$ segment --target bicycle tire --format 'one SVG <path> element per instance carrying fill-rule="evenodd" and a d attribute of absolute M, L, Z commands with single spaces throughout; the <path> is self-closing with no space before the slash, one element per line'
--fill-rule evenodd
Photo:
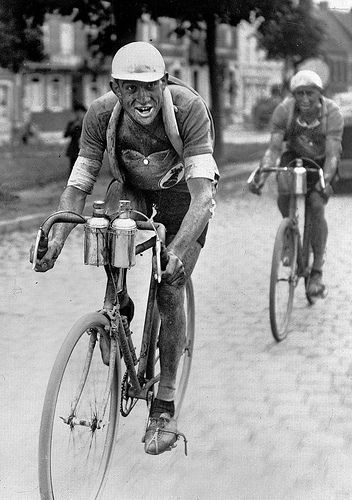
<path fill-rule="evenodd" d="M 284 218 L 281 222 L 276 235 L 272 259 L 270 282 L 269 307 L 271 330 L 276 341 L 279 342 L 286 338 L 288 331 L 288 327 L 292 311 L 295 287 L 298 279 L 297 270 L 297 252 L 298 244 L 297 235 L 292 227 L 292 221 L 288 218 Z M 283 257 L 284 249 L 290 248 L 287 253 L 289 256 L 289 263 L 284 266 Z"/>
<path fill-rule="evenodd" d="M 185 300 L 186 322 L 186 340 L 179 364 L 176 386 L 175 403 L 175 418 L 178 418 L 182 407 L 190 375 L 193 355 L 195 332 L 195 305 L 193 285 L 191 279 L 188 279 L 185 286 Z M 160 324 L 156 317 L 153 323 L 154 330 L 152 334 L 152 340 L 149 351 L 146 374 L 148 379 L 155 376 L 158 370 L 157 366 L 159 359 L 159 355 L 157 341 Z M 155 306 L 155 314 L 158 315 L 157 308 Z M 154 395 L 156 392 L 156 387 L 154 387 Z"/>
<path fill-rule="evenodd" d="M 72 395 L 77 391 L 73 378 L 82 379 L 82 370 L 77 368 L 80 364 L 82 359 L 87 357 L 87 347 L 86 332 L 99 331 L 110 325 L 107 319 L 102 313 L 92 313 L 84 316 L 75 323 L 69 332 L 56 358 L 49 380 L 45 396 L 40 427 L 39 446 L 39 485 L 42 500 L 64 500 L 76 498 L 99 499 L 103 491 L 114 449 L 119 419 L 119 409 L 121 393 L 121 372 L 119 355 L 116 356 L 116 363 L 112 381 L 110 394 L 102 427 L 95 430 L 77 424 L 73 428 L 62 421 L 63 407 L 65 416 L 72 406 Z M 78 405 L 79 417 L 98 418 L 98 412 L 94 413 L 99 405 L 99 383 L 106 386 L 108 367 L 102 363 L 99 346 L 97 341 L 83 386 L 80 401 Z M 83 410 L 87 401 L 87 414 Z M 91 395 L 91 401 L 86 400 Z M 60 453 L 66 453 L 61 458 Z"/>

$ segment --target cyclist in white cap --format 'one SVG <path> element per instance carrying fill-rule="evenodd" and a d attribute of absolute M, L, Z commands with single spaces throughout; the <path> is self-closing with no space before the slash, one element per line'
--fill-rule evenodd
<path fill-rule="evenodd" d="M 296 73 L 290 81 L 290 88 L 292 95 L 283 100 L 273 112 L 270 144 L 261 161 L 261 167 L 273 167 L 280 158 L 280 166 L 285 166 L 294 158 L 311 158 L 323 168 L 326 185 L 325 189 L 321 190 L 316 174 L 309 171 L 307 177 L 308 191 L 307 196 L 312 210 L 312 244 L 314 259 L 309 285 L 309 295 L 324 296 L 325 288 L 322 278 L 322 271 L 328 232 L 327 223 L 325 217 L 325 207 L 329 198 L 333 191 L 331 186 L 336 177 L 341 150 L 341 144 L 343 129 L 343 118 L 337 105 L 331 100 L 322 95 L 323 85 L 319 75 L 313 71 L 303 70 Z M 252 192 L 260 194 L 266 178 L 267 174 L 259 172 L 250 187 Z M 288 216 L 289 202 L 289 195 L 278 194 L 278 205 L 283 217 Z"/>
<path fill-rule="evenodd" d="M 163 223 L 167 230 L 167 251 L 169 259 L 158 292 L 158 302 L 161 318 L 160 350 L 161 360 L 161 374 L 158 392 L 151 409 L 149 423 L 144 440 L 146 452 L 152 454 L 163 453 L 175 442 L 177 423 L 174 417 L 175 378 L 179 359 L 182 352 L 185 330 L 184 301 L 184 282 L 191 275 L 205 240 L 208 222 L 213 212 L 215 187 L 219 173 L 213 157 L 213 142 L 212 121 L 207 107 L 202 98 L 193 90 L 181 84 L 169 84 L 164 61 L 159 51 L 149 43 L 135 42 L 122 47 L 116 54 L 112 63 L 111 91 L 93 102 L 84 119 L 80 151 L 67 185 L 61 197 L 59 209 L 82 212 L 87 194 L 91 193 L 102 164 L 104 150 L 108 153 L 110 166 L 114 181 L 109 185 L 106 200 L 109 213 L 116 212 L 120 198 L 135 199 L 134 208 L 143 208 L 151 216 L 153 207 L 156 211 L 155 221 Z M 37 269 L 44 272 L 53 266 L 72 227 L 57 225 L 54 229 L 48 252 L 38 264 Z M 133 308 L 132 300 L 127 295 L 126 304 L 122 304 L 121 312 L 131 319 Z M 158 434 L 158 442 L 153 438 Z"/>

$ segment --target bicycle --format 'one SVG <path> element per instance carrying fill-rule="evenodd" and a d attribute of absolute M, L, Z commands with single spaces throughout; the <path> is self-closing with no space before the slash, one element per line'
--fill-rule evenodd
<path fill-rule="evenodd" d="M 85 263 L 99 265 L 103 262 L 107 277 L 106 289 L 103 308 L 80 318 L 72 327 L 63 343 L 53 366 L 45 394 L 39 435 L 39 477 L 40 493 L 43 500 L 75 498 L 96 499 L 101 498 L 107 478 L 116 442 L 120 414 L 126 418 L 139 400 L 145 400 L 149 412 L 160 376 L 159 370 L 158 336 L 160 321 L 156 301 L 157 286 L 160 281 L 164 255 L 165 227 L 130 208 L 129 202 L 121 201 L 119 213 L 108 220 L 108 230 L 89 228 L 89 218 L 73 212 L 56 212 L 45 220 L 38 231 L 33 258 L 33 266 L 46 253 L 49 232 L 53 224 L 60 222 L 85 224 L 85 232 L 93 234 L 93 246 L 87 245 L 87 234 L 85 238 Z M 134 255 L 140 254 L 151 248 L 156 260 L 156 272 L 151 275 L 139 357 L 137 358 L 128 316 L 121 313 L 122 309 L 120 302 L 127 290 L 126 279 L 127 271 L 133 264 Z M 195 321 L 193 283 L 188 279 L 185 286 L 186 340 L 178 371 L 175 405 L 175 417 L 179 416 L 189 378 L 193 352 Z M 128 267 L 116 267 L 111 265 L 114 243 L 123 237 L 112 229 L 114 221 L 133 212 L 142 215 L 148 220 L 135 222 L 137 230 L 153 231 L 153 236 L 139 244 L 135 244 L 135 252 L 133 256 L 130 236 L 127 251 Z M 110 353 L 108 361 L 102 359 L 101 342 L 110 343 Z M 183 438 L 187 456 L 187 440 L 181 432 L 174 439 Z M 127 370 L 122 376 L 121 357 Z M 89 262 L 93 253 L 95 262 Z"/>
<path fill-rule="evenodd" d="M 313 306 L 317 297 L 309 294 L 309 282 L 312 263 L 311 230 L 311 215 L 309 202 L 306 196 L 307 192 L 306 172 L 318 172 L 321 188 L 325 189 L 325 182 L 322 169 L 314 160 L 307 158 L 299 158 L 290 161 L 286 167 L 275 166 L 255 169 L 247 180 L 249 185 L 259 171 L 266 173 L 276 172 L 284 176 L 285 194 L 289 194 L 289 216 L 282 219 L 276 235 L 272 258 L 270 280 L 269 303 L 269 310 L 271 330 L 275 340 L 279 342 L 286 338 L 293 307 L 294 293 L 300 278 L 304 278 L 305 292 L 308 303 Z M 299 224 L 299 200 L 304 197 L 304 211 L 303 240 Z M 311 166 L 303 167 L 303 161 Z"/>

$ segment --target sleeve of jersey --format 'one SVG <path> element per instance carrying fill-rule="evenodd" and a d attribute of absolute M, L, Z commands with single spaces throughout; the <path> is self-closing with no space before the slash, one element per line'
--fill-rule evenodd
<path fill-rule="evenodd" d="M 93 160 L 102 161 L 104 152 L 106 148 L 106 114 L 97 112 L 93 103 L 88 110 L 83 120 L 82 131 L 80 142 L 80 149 L 79 156 Z"/>
<path fill-rule="evenodd" d="M 219 178 L 219 172 L 216 163 L 212 154 L 208 153 L 206 154 L 196 155 L 185 158 L 185 177 L 186 181 L 192 178 L 206 178 L 215 181 Z"/>
<path fill-rule="evenodd" d="M 343 117 L 340 111 L 337 106 L 332 108 L 328 115 L 326 136 L 334 139 L 338 141 L 342 140 L 343 131 L 344 127 L 344 122 Z"/>
<path fill-rule="evenodd" d="M 184 108 L 182 119 L 182 123 L 180 123 L 180 132 L 183 142 L 184 154 L 184 158 L 208 153 L 212 154 L 213 150 L 211 134 L 211 123 L 205 105 L 200 97 L 194 97 L 188 101 L 186 106 Z"/>
<path fill-rule="evenodd" d="M 73 168 L 70 176 L 67 183 L 67 186 L 71 186 L 81 190 L 87 193 L 87 194 L 91 194 L 96 180 L 101 168 L 102 162 L 97 160 L 94 160 L 80 156 L 78 156 Z"/>
<path fill-rule="evenodd" d="M 286 132 L 288 116 L 288 112 L 287 108 L 282 104 L 284 103 L 280 103 L 275 109 L 272 116 L 271 123 L 271 133 L 280 133 L 285 134 Z"/>
<path fill-rule="evenodd" d="M 211 134 L 211 125 L 208 113 L 202 99 L 196 97 L 190 101 L 181 126 L 181 135 L 183 140 L 184 148 L 185 176 L 186 181 L 192 178 L 207 178 L 213 181 L 218 179 L 219 175 L 218 169 L 215 161 L 213 157 L 213 148 Z"/>

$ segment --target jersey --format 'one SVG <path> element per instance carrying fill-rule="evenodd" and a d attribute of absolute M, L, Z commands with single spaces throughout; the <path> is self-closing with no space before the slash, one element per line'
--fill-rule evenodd
<path fill-rule="evenodd" d="M 176 151 L 170 141 L 160 116 L 152 133 L 133 120 L 120 106 L 114 93 L 110 92 L 93 102 L 84 119 L 79 157 L 90 160 L 101 166 L 104 150 L 108 151 L 112 176 L 119 182 L 123 182 L 130 187 L 142 192 L 148 206 L 155 205 L 158 213 L 155 219 L 165 224 L 169 232 L 176 233 L 190 204 L 190 196 L 186 181 L 193 177 L 203 177 L 215 182 L 218 177 L 218 172 L 215 161 L 202 161 L 202 158 L 212 157 L 213 149 L 213 130 L 210 114 L 202 98 L 189 88 L 176 84 L 167 86 L 171 93 L 173 109 L 183 146 L 183 157 Z M 67 184 L 88 192 L 86 180 L 99 175 L 96 166 L 94 173 L 82 170 L 78 160 Z"/>
<path fill-rule="evenodd" d="M 286 150 L 292 152 L 297 156 L 320 160 L 324 158 L 326 154 L 326 142 L 327 138 L 333 139 L 341 145 L 343 129 L 343 117 L 337 105 L 332 100 L 322 96 L 320 100 L 320 108 L 318 117 L 313 123 L 307 124 L 301 119 L 293 97 L 289 97 L 285 99 L 275 108 L 272 119 L 272 133 L 282 133 L 286 142 Z"/>

